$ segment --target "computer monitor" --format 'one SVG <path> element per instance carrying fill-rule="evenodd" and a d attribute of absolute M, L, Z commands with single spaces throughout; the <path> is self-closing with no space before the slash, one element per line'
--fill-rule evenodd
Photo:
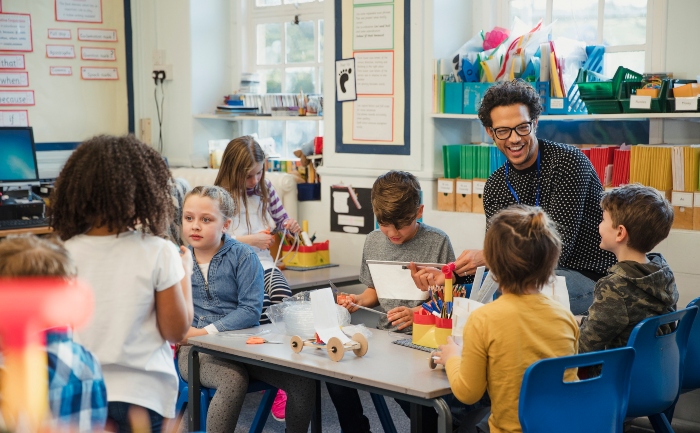
<path fill-rule="evenodd" d="M 0 127 L 0 166 L 0 187 L 18 186 L 39 185 L 39 175 L 32 127 Z"/>

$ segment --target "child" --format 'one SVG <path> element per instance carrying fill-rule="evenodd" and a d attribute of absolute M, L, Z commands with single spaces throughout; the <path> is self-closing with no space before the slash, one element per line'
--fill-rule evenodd
<path fill-rule="evenodd" d="M 178 342 L 185 337 L 193 316 L 190 285 L 192 264 L 191 253 L 182 246 L 180 255 L 174 244 L 160 237 L 166 233 L 173 207 L 169 191 L 170 174 L 164 161 L 158 153 L 132 136 L 97 136 L 81 144 L 69 158 L 56 181 L 50 209 L 53 228 L 65 243 L 78 268 L 78 276 L 92 286 L 95 296 L 95 312 L 91 323 L 78 333 L 79 340 L 100 359 L 108 394 L 108 421 L 121 431 L 129 428 L 128 413 L 147 411 L 153 431 L 160 431 L 163 419 L 174 417 L 178 385 L 169 342 Z"/>
<path fill-rule="evenodd" d="M 580 336 L 579 344 L 581 353 L 596 351 L 625 346 L 633 328 L 643 319 L 674 311 L 679 297 L 673 273 L 661 254 L 648 252 L 669 235 L 674 217 L 673 210 L 668 201 L 652 188 L 635 184 L 625 186 L 606 193 L 602 200 L 603 219 L 599 226 L 601 238 L 600 248 L 614 253 L 619 262 L 608 269 L 608 274 L 595 284 L 594 301 L 588 312 L 588 316 L 581 317 Z M 662 325 L 662 331 L 665 335 L 671 331 L 668 325 Z"/>
<path fill-rule="evenodd" d="M 215 186 L 210 187 L 198 186 L 186 194 L 183 209 L 183 232 L 197 264 L 192 275 L 195 316 L 186 338 L 251 327 L 258 325 L 263 303 L 263 270 L 258 259 L 251 248 L 231 238 L 226 233 L 232 221 L 234 202 L 225 189 Z M 288 432 L 306 432 L 310 422 L 315 394 L 315 385 L 313 380 L 250 365 L 246 366 L 201 353 L 200 379 L 204 386 L 217 389 L 209 409 L 206 422 L 207 432 L 225 432 L 234 431 L 247 389 L 249 378 L 258 379 L 289 391 L 289 408 L 286 424 Z M 178 363 L 182 377 L 187 379 L 189 347 L 180 347 L 178 355 Z"/>
<path fill-rule="evenodd" d="M 72 340 L 70 328 L 54 328 L 46 331 L 46 347 L 48 355 L 49 387 L 49 403 L 53 424 L 60 430 L 82 432 L 103 431 L 107 416 L 107 398 L 104 380 L 98 360 L 86 349 Z M 59 277 L 68 279 L 76 276 L 76 269 L 66 250 L 61 243 L 30 235 L 9 236 L 0 243 L 0 277 Z"/>
<path fill-rule="evenodd" d="M 271 323 L 265 313 L 270 305 L 279 303 L 292 294 L 287 281 L 276 265 L 270 251 L 274 238 L 274 232 L 287 230 L 292 234 L 298 234 L 300 230 L 299 224 L 287 215 L 281 201 L 271 183 L 265 179 L 265 155 L 259 144 L 250 136 L 244 136 L 232 140 L 225 149 L 215 184 L 227 190 L 233 198 L 237 211 L 227 232 L 235 239 L 251 246 L 259 258 L 264 270 L 265 299 L 263 305 L 263 313 L 260 319 L 260 324 Z M 272 411 L 273 417 L 279 421 L 284 421 L 286 396 L 284 392 L 280 390 L 273 404 Z"/>
<path fill-rule="evenodd" d="M 358 309 L 351 304 L 369 307 L 379 306 L 380 310 L 386 312 L 388 316 L 380 318 L 378 329 L 410 332 L 412 328 L 413 313 L 421 308 L 422 301 L 388 299 L 378 298 L 366 260 L 403 261 L 412 261 L 438 263 L 446 263 L 456 260 L 449 238 L 440 230 L 419 222 L 423 211 L 418 180 L 411 173 L 400 171 L 391 171 L 377 178 L 372 188 L 371 203 L 380 228 L 367 235 L 364 246 L 360 277 L 360 281 L 368 287 L 360 295 L 349 295 L 343 305 L 352 313 Z M 328 390 L 338 413 L 341 428 L 346 433 L 369 432 L 369 422 L 364 414 L 357 390 L 343 386 L 327 383 Z M 435 429 L 437 414 L 431 407 L 424 411 L 423 417 L 426 428 Z M 407 402 L 396 400 L 408 415 L 410 406 Z"/>
<path fill-rule="evenodd" d="M 462 402 L 471 404 L 479 400 L 487 388 L 492 404 L 492 411 L 485 431 L 498 432 L 521 432 L 518 414 L 518 400 L 522 378 L 526 369 L 539 359 L 572 355 L 577 353 L 578 328 L 572 314 L 555 301 L 540 293 L 543 286 L 553 278 L 561 249 L 561 243 L 553 223 L 540 208 L 516 205 L 503 210 L 492 217 L 484 242 L 484 255 L 490 270 L 496 278 L 502 294 L 498 299 L 472 312 L 465 326 L 463 334 L 464 345 L 462 349 L 450 339 L 434 353 L 437 363 L 444 365 L 454 395 Z M 576 374 L 574 370 L 566 372 L 565 380 L 575 380 Z"/>

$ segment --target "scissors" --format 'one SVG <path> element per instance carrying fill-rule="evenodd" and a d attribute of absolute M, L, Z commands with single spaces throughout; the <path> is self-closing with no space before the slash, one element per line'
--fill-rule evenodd
<path fill-rule="evenodd" d="M 264 338 L 256 336 L 251 336 L 246 340 L 246 344 L 262 344 L 266 343 L 275 344 L 284 344 L 280 341 L 274 341 L 268 340 Z"/>

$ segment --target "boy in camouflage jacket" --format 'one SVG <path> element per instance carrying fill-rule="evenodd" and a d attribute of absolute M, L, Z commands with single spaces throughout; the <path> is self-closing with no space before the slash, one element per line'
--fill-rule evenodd
<path fill-rule="evenodd" d="M 674 218 L 672 206 L 654 189 L 636 184 L 622 187 L 608 193 L 602 198 L 603 219 L 599 226 L 602 249 L 613 252 L 619 262 L 608 269 L 608 274 L 596 283 L 594 291 L 594 301 L 586 316 L 580 316 L 580 329 L 579 352 L 586 353 L 625 346 L 633 328 L 643 319 L 674 311 L 679 297 L 673 273 L 661 254 L 648 252 L 668 236 Z M 665 324 L 661 331 L 668 334 L 672 329 Z"/>

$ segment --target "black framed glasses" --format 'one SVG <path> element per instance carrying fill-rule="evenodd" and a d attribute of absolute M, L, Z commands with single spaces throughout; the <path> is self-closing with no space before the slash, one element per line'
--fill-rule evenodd
<path fill-rule="evenodd" d="M 524 123 L 520 124 L 513 128 L 506 127 L 492 128 L 491 129 L 494 134 L 498 139 L 503 140 L 509 139 L 514 130 L 518 136 L 522 137 L 526 136 L 530 134 L 532 130 L 532 125 L 533 121 Z"/>

